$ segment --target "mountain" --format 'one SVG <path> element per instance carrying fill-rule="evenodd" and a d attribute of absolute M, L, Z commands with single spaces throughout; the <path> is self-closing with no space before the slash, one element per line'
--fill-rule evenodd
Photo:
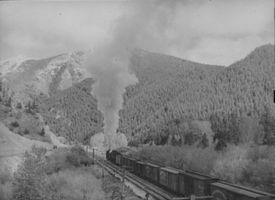
<path fill-rule="evenodd" d="M 206 65 L 179 59 L 169 56 L 142 51 L 134 51 L 131 61 L 131 69 L 136 75 L 139 81 L 136 85 L 127 87 L 124 97 L 124 104 L 123 108 L 120 112 L 120 119 L 119 130 L 127 135 L 130 140 L 137 140 L 143 142 L 147 142 L 153 140 L 158 143 L 162 134 L 166 137 L 172 132 L 180 134 L 186 130 L 184 123 L 191 120 L 210 121 L 211 115 L 217 115 L 220 119 L 225 119 L 233 113 L 238 117 L 245 113 L 260 118 L 267 108 L 274 107 L 272 95 L 272 91 L 275 87 L 274 51 L 274 45 L 264 45 L 256 49 L 243 59 L 227 67 Z M 173 131 L 168 129 L 173 126 L 180 130 Z"/>
<path fill-rule="evenodd" d="M 75 140 L 84 143 L 88 143 L 91 136 L 98 132 L 102 131 L 103 123 L 103 118 L 101 113 L 97 107 L 97 100 L 91 95 L 93 80 L 89 72 L 83 67 L 87 55 L 82 52 L 74 52 L 37 60 L 25 60 L 21 57 L 15 59 L 11 59 L 0 63 L 0 81 L 1 85 L 0 92 L 0 110 L 3 111 L 0 116 L 0 120 L 3 121 L 8 125 L 17 121 L 20 125 L 19 130 L 26 129 L 29 131 L 40 132 L 41 130 L 37 131 L 32 127 L 21 127 L 21 121 L 25 121 L 26 118 L 34 123 L 39 120 L 35 113 L 39 112 L 43 118 L 43 120 L 56 135 L 64 137 L 70 141 Z M 12 116 L 21 116 L 17 118 Z"/>
<path fill-rule="evenodd" d="M 88 72 L 82 66 L 85 60 L 85 54 L 82 52 L 76 52 L 64 54 L 49 58 L 36 60 L 30 59 L 25 60 L 21 57 L 15 59 L 11 59 L 6 61 L 0 62 L 0 76 L 5 84 L 10 88 L 14 95 L 13 100 L 18 101 L 25 102 L 29 100 L 33 96 L 41 95 L 50 96 L 54 94 L 59 90 L 63 90 L 70 87 L 74 84 L 81 81 L 90 76 Z"/>
<path fill-rule="evenodd" d="M 120 113 L 120 131 L 129 136 L 137 136 L 145 142 L 158 124 L 158 121 L 168 121 L 167 117 L 171 119 L 174 115 L 173 111 L 179 111 L 180 109 L 177 104 L 169 104 L 184 92 L 190 92 L 205 85 L 210 80 L 220 71 L 224 68 L 220 66 L 214 66 L 197 63 L 165 55 L 136 50 L 133 54 L 131 61 L 131 69 L 136 75 L 139 81 L 136 85 L 128 87 L 124 96 L 124 106 Z"/>
<path fill-rule="evenodd" d="M 119 131 L 127 136 L 129 141 L 137 141 L 143 143 L 153 141 L 159 144 L 165 144 L 172 140 L 176 140 L 187 143 L 205 134 L 209 140 L 211 135 L 218 132 L 228 134 L 228 130 L 235 131 L 233 127 L 237 126 L 243 115 L 255 118 L 262 123 L 268 124 L 273 123 L 263 118 L 270 115 L 269 110 L 274 110 L 272 94 L 275 88 L 274 45 L 265 45 L 257 48 L 243 59 L 227 67 L 203 64 L 181 59 L 171 56 L 134 49 L 130 61 L 130 70 L 138 77 L 139 82 L 126 88 L 124 95 L 123 107 L 120 111 Z M 11 108 L 16 108 L 19 101 L 25 106 L 37 104 L 39 112 L 52 131 L 59 136 L 63 136 L 70 140 L 76 140 L 87 143 L 90 137 L 96 133 L 102 131 L 103 121 L 102 113 L 98 109 L 97 100 L 91 93 L 94 81 L 83 66 L 86 56 L 84 52 L 74 52 L 44 59 L 36 60 L 26 60 L 20 57 L 0 63 L 3 92 L 0 91 L 3 107 L 0 102 L 1 113 L 0 118 L 7 118 Z M 266 131 L 273 128 L 265 128 Z M 195 134 L 198 130 L 201 134 Z M 228 140 L 233 140 L 230 136 Z"/>

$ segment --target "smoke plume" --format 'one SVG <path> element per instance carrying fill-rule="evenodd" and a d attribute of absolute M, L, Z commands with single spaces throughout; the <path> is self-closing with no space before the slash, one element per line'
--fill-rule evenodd
<path fill-rule="evenodd" d="M 162 33 L 162 27 L 166 27 L 169 20 L 169 14 L 162 12 L 171 12 L 171 5 L 162 7 L 164 5 L 162 1 L 140 1 L 138 2 L 130 2 L 126 4 L 128 11 L 127 13 L 119 18 L 111 31 L 111 39 L 96 47 L 90 57 L 88 62 L 89 68 L 96 79 L 96 84 L 94 85 L 93 94 L 97 97 L 99 109 L 102 111 L 104 118 L 104 133 L 107 139 L 107 144 L 109 148 L 114 148 L 115 138 L 119 123 L 119 111 L 122 107 L 123 101 L 123 94 L 127 86 L 137 83 L 137 79 L 134 74 L 130 73 L 128 68 L 131 51 L 135 48 L 143 48 L 149 47 L 158 48 L 158 43 L 153 41 L 159 40 L 157 35 Z"/>

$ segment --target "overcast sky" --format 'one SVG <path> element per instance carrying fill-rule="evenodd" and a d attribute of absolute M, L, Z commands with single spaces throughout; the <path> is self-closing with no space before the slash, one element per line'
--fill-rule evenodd
<path fill-rule="evenodd" d="M 57 2 L 49 1 L 0 1 L 0 60 L 21 55 L 33 58 L 41 58 L 75 50 L 92 50 L 112 40 L 115 34 L 116 43 L 123 42 L 125 35 L 132 35 L 126 41 L 131 48 L 137 47 L 152 51 L 164 53 L 199 62 L 213 64 L 228 65 L 242 58 L 256 47 L 268 43 L 274 44 L 274 23 L 273 25 L 274 0 L 207 0 L 157 1 L 151 4 L 145 1 L 137 3 L 133 0 L 125 1 L 107 1 L 92 1 L 72 2 L 61 1 Z M 122 37 L 117 37 L 119 31 L 123 32 Z M 128 25 L 124 28 L 123 23 Z"/>

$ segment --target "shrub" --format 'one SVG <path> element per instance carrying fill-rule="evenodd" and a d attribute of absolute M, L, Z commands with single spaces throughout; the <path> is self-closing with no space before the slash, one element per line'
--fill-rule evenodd
<path fill-rule="evenodd" d="M 53 174 L 49 177 L 49 184 L 55 187 L 59 194 L 63 199 L 77 200 L 88 199 L 94 199 L 103 200 L 105 199 L 105 195 L 101 188 L 101 181 L 94 176 L 91 170 L 92 169 L 84 168 L 80 168 L 76 169 L 69 169 L 61 171 L 57 173 Z"/>
<path fill-rule="evenodd" d="M 71 164 L 67 162 L 67 155 L 69 150 L 65 148 L 58 148 L 60 149 L 55 149 L 52 154 L 50 154 L 47 158 L 47 166 L 46 173 L 49 174 L 55 173 L 61 170 L 63 170 L 69 168 L 70 168 Z"/>
<path fill-rule="evenodd" d="M 134 147 L 138 147 L 139 145 L 139 141 L 135 140 L 131 140 L 130 142 L 129 140 L 128 146 Z"/>
<path fill-rule="evenodd" d="M 54 149 L 52 154 L 47 157 L 47 167 L 46 172 L 48 175 L 51 174 L 64 170 L 82 166 L 83 165 L 88 165 L 92 164 L 92 159 L 89 158 L 85 151 L 84 152 L 84 156 L 82 151 L 75 150 L 75 146 L 74 149 L 62 148 Z"/>
<path fill-rule="evenodd" d="M 19 127 L 19 123 L 16 121 L 14 121 L 10 123 L 11 126 L 15 128 L 18 127 Z"/>
<path fill-rule="evenodd" d="M 243 184 L 255 187 L 261 190 L 265 190 L 272 193 L 275 193 L 275 171 L 274 166 L 275 163 L 269 160 L 265 159 L 262 159 L 250 164 L 244 171 L 243 179 L 240 182 Z"/>
<path fill-rule="evenodd" d="M 16 106 L 17 109 L 22 109 L 22 105 L 19 101 Z"/>
<path fill-rule="evenodd" d="M 44 187 L 43 177 L 44 167 L 43 167 L 45 163 L 43 159 L 43 156 L 45 151 L 44 150 L 33 147 L 32 152 L 30 153 L 25 153 L 24 157 L 24 161 L 23 163 L 19 168 L 16 174 L 15 173 L 14 190 L 14 199 L 19 199 L 23 196 L 27 199 L 34 199 L 38 197 L 42 198 L 44 196 L 40 193 L 43 191 Z"/>
<path fill-rule="evenodd" d="M 225 152 L 221 154 L 219 158 L 216 162 L 214 166 L 212 174 L 228 181 L 240 184 L 245 185 L 269 192 L 274 193 L 275 191 L 275 167 L 275 148 L 267 146 L 252 146 L 246 145 L 238 146 L 232 145 L 227 148 Z"/>
<path fill-rule="evenodd" d="M 40 136 L 45 136 L 45 129 L 43 127 L 40 132 L 39 131 Z"/>
<path fill-rule="evenodd" d="M 7 168 L 3 168 L 5 169 L 0 170 L 0 194 L 1 200 L 11 200 L 12 198 L 12 180 L 13 178 L 11 173 Z"/>
<path fill-rule="evenodd" d="M 78 167 L 82 165 L 86 165 L 84 166 L 90 165 L 92 164 L 92 160 L 81 146 L 73 146 L 70 151 L 66 157 L 67 161 L 72 165 L 76 167 Z"/>
<path fill-rule="evenodd" d="M 72 165 L 76 167 L 79 167 L 80 165 L 80 160 L 76 154 L 75 154 L 72 153 L 68 154 L 66 158 L 68 162 Z"/>
<path fill-rule="evenodd" d="M 3 168 L 5 169 L 1 169 L 0 172 L 0 183 L 3 184 L 4 184 L 11 181 L 12 179 L 12 175 L 8 168 Z"/>
<path fill-rule="evenodd" d="M 33 147 L 31 152 L 25 153 L 23 162 L 15 174 L 13 184 L 14 188 L 13 193 L 13 200 L 22 200 L 22 198 L 30 200 L 59 200 L 58 195 L 56 195 L 56 191 L 47 183 L 47 179 L 45 171 L 46 163 L 45 154 L 47 149 Z"/>
<path fill-rule="evenodd" d="M 5 103 L 6 106 L 11 107 L 12 103 L 11 104 L 12 100 L 10 96 Z"/>
<path fill-rule="evenodd" d="M 248 158 L 250 161 L 250 163 L 244 172 L 244 177 L 241 181 L 241 183 L 254 187 L 255 187 L 261 190 L 265 190 L 272 193 L 275 193 L 275 149 L 274 147 L 264 146 L 261 146 L 257 147 L 251 147 L 249 150 L 248 154 Z"/>
<path fill-rule="evenodd" d="M 166 145 L 167 146 L 150 146 L 146 147 L 139 151 L 135 154 L 139 159 L 152 161 L 156 163 L 161 165 L 170 166 L 183 169 L 193 170 L 204 173 L 210 173 L 213 167 L 213 165 L 218 156 L 218 154 L 213 147 L 208 147 L 204 149 L 198 148 L 194 146 L 190 146 L 186 145 L 181 147 L 170 146 Z"/>
<path fill-rule="evenodd" d="M 29 131 L 26 127 L 23 132 L 24 136 L 25 135 L 29 134 Z"/>
<path fill-rule="evenodd" d="M 238 182 L 243 179 L 244 170 L 248 167 L 249 163 L 248 157 L 247 159 L 248 151 L 247 146 L 242 146 L 230 145 L 225 151 L 220 154 L 218 159 L 214 165 L 212 173 L 212 175 L 216 176 L 234 183 Z"/>
<path fill-rule="evenodd" d="M 12 198 L 12 183 L 10 182 L 6 182 L 5 184 L 1 184 L 0 182 L 0 194 L 1 200 L 11 200 Z"/>

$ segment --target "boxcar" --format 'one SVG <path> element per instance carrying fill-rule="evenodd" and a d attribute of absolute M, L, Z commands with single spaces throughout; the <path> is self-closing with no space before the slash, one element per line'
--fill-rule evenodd
<path fill-rule="evenodd" d="M 236 185 L 224 183 L 222 182 L 216 182 L 210 184 L 211 192 L 211 194 L 214 198 L 214 200 L 269 200 L 273 199 L 274 195 L 266 193 L 263 193 L 255 190 L 255 192 L 254 193 L 252 189 L 248 190 L 244 189 Z"/>
<path fill-rule="evenodd" d="M 122 166 L 122 155 L 118 152 L 116 152 L 115 155 L 115 164 L 119 166 Z"/>
<path fill-rule="evenodd" d="M 180 171 L 179 176 L 179 192 L 180 194 L 185 196 L 189 196 L 192 194 L 198 196 L 205 196 L 210 195 L 210 183 L 215 182 L 219 179 L 203 175 L 195 172 L 187 171 Z"/>
<path fill-rule="evenodd" d="M 121 165 L 126 168 L 128 164 L 128 157 L 124 155 L 122 155 L 121 160 Z"/>
<path fill-rule="evenodd" d="M 166 167 L 162 168 L 160 168 L 159 177 L 159 184 L 166 189 L 173 193 L 178 193 L 178 188 L 179 186 L 178 181 L 178 177 L 179 171 L 175 169 Z"/>
<path fill-rule="evenodd" d="M 134 172 L 134 168 L 136 163 L 136 160 L 133 158 L 129 157 L 128 159 L 128 163 L 129 171 Z"/>
<path fill-rule="evenodd" d="M 135 174 L 141 177 L 144 177 L 144 169 L 145 163 L 141 161 L 136 161 L 134 168 L 134 174 Z"/>
<path fill-rule="evenodd" d="M 155 165 L 151 163 L 145 163 L 144 168 L 144 177 L 150 181 L 157 184 L 159 183 L 159 171 L 160 167 L 157 165 Z"/>
<path fill-rule="evenodd" d="M 135 160 L 132 158 L 126 155 L 122 155 L 122 165 L 128 170 L 132 172 L 133 171 L 134 163 Z"/>

